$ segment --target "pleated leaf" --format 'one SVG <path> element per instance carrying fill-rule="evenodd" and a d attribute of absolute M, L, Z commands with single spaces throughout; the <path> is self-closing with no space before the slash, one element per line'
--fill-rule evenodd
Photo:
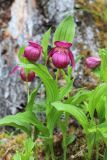
<path fill-rule="evenodd" d="M 70 104 L 65 104 L 61 102 L 55 102 L 51 104 L 58 110 L 56 111 L 62 112 L 66 112 L 72 115 L 72 117 L 73 115 L 76 120 L 77 118 L 77 120 L 82 126 L 86 131 L 88 127 L 88 121 L 86 116 L 82 110 L 81 109 L 74 106 Z"/>
<path fill-rule="evenodd" d="M 53 40 L 53 44 L 55 41 L 63 41 L 72 42 L 74 38 L 75 32 L 75 27 L 74 18 L 71 16 L 69 16 L 65 18 L 59 25 L 56 30 L 54 34 Z"/>

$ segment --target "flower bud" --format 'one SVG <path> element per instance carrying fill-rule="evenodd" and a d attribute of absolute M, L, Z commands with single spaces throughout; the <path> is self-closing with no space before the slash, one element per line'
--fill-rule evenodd
<path fill-rule="evenodd" d="M 26 47 L 24 53 L 24 57 L 26 57 L 29 61 L 33 62 L 37 61 L 40 57 L 42 53 L 42 47 L 38 44 L 32 41 L 29 41 L 29 46 Z"/>
<path fill-rule="evenodd" d="M 31 71 L 27 73 L 25 72 L 24 68 L 21 68 L 20 71 L 20 76 L 23 81 L 29 82 L 33 81 L 35 77 L 35 73 L 32 71 Z"/>
<path fill-rule="evenodd" d="M 51 56 L 52 57 L 52 61 L 56 68 L 63 68 L 67 67 L 71 62 L 71 64 L 74 70 L 75 63 L 74 58 L 74 57 L 71 51 L 70 50 L 71 45 L 72 47 L 72 43 L 70 43 L 63 41 L 57 41 L 53 44 L 55 44 L 55 47 L 51 50 L 49 54 L 47 62 Z"/>
<path fill-rule="evenodd" d="M 86 59 L 86 63 L 89 68 L 93 69 L 100 65 L 101 61 L 101 59 L 96 57 L 89 57 Z"/>

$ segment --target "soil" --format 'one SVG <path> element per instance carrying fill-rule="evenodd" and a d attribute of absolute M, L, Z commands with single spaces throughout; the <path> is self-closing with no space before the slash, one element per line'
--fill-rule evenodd
<path fill-rule="evenodd" d="M 87 151 L 87 147 L 86 143 L 85 136 L 81 127 L 82 126 L 78 126 L 78 124 L 75 120 L 71 118 L 69 122 L 68 135 L 74 134 L 75 136 L 75 138 L 72 144 L 68 145 L 67 154 L 67 160 L 83 160 L 86 158 L 84 157 Z M 16 152 L 17 151 L 22 152 L 23 148 L 23 144 L 27 137 L 28 136 L 24 133 L 15 133 L 16 131 L 12 133 L 1 132 L 0 135 L 0 155 L 1 159 L 0 160 L 11 160 L 13 156 Z M 61 132 L 56 130 L 54 133 L 54 152 L 57 160 L 62 160 L 63 153 L 62 144 L 61 146 L 62 140 L 62 134 Z M 34 148 L 34 156 L 36 153 L 36 157 L 38 154 L 38 159 L 41 160 L 45 160 L 45 154 L 48 149 L 44 151 L 44 148 L 42 139 L 38 138 L 37 138 L 35 142 L 36 148 L 35 150 Z M 104 148 L 105 147 L 103 142 L 101 142 L 99 152 L 99 160 L 103 160 Z M 95 148 L 93 148 L 93 155 L 91 160 L 95 160 L 95 152 L 94 154 Z M 51 158 L 49 159 L 51 160 Z"/>

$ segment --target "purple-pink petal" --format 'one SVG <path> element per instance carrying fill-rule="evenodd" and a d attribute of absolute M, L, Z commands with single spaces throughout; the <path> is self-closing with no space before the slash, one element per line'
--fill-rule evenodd
<path fill-rule="evenodd" d="M 96 68 L 99 64 L 100 66 L 101 60 L 102 59 L 95 57 L 89 57 L 86 59 L 86 63 L 88 67 L 94 69 L 92 68 Z"/>
<path fill-rule="evenodd" d="M 65 41 L 57 41 L 53 43 L 56 45 L 54 46 L 59 47 L 70 48 L 72 45 L 73 44 Z"/>
<path fill-rule="evenodd" d="M 33 61 L 37 61 L 35 60 L 39 59 L 40 55 L 40 53 L 38 49 L 37 48 L 33 48 L 30 46 L 28 46 L 25 50 L 24 55 L 28 60 Z"/>
<path fill-rule="evenodd" d="M 74 57 L 71 51 L 69 51 L 68 55 L 69 53 L 69 56 L 73 70 L 74 70 L 75 66 L 75 62 Z"/>
<path fill-rule="evenodd" d="M 38 48 L 40 50 L 42 50 L 42 48 L 39 44 L 32 41 L 29 41 L 29 45 L 33 47 Z"/>
<path fill-rule="evenodd" d="M 41 56 L 42 52 L 42 47 L 38 44 L 32 41 L 29 41 L 29 46 L 26 47 L 24 53 L 24 57 L 26 57 L 29 61 L 34 62 L 38 60 Z"/>
<path fill-rule="evenodd" d="M 72 53 L 71 51 L 70 53 L 70 48 L 72 45 L 73 44 L 65 41 L 57 41 L 53 43 L 55 44 L 55 46 L 49 53 L 48 59 L 47 61 L 48 63 L 49 58 L 52 57 L 52 61 L 56 68 L 63 68 L 67 67 L 70 62 L 71 62 L 73 68 L 74 70 L 75 64 L 74 57 Z"/>
<path fill-rule="evenodd" d="M 20 72 L 21 67 L 17 65 L 16 65 L 9 74 L 10 76 L 15 73 L 17 73 L 15 72 L 19 70 Z"/>
<path fill-rule="evenodd" d="M 20 76 L 23 81 L 29 82 L 33 81 L 35 77 L 35 73 L 33 71 L 29 71 L 27 75 L 24 69 L 25 68 L 21 68 L 20 72 Z"/>
<path fill-rule="evenodd" d="M 47 64 L 50 58 L 50 56 L 51 58 L 54 53 L 55 48 L 54 48 L 49 52 L 48 57 L 46 63 Z"/>
<path fill-rule="evenodd" d="M 64 54 L 58 53 L 57 52 L 53 54 L 52 59 L 54 65 L 58 68 L 63 68 L 67 67 L 67 66 L 69 63 L 69 58 L 67 54 Z"/>

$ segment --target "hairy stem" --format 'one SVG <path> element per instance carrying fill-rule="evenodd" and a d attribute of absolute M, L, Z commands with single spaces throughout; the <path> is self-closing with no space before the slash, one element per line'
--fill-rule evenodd
<path fill-rule="evenodd" d="M 65 129 L 63 131 L 63 148 L 64 156 L 64 160 L 68 159 L 67 158 L 66 156 L 67 152 L 67 142 L 66 144 L 67 131 L 68 118 L 68 114 L 66 112 L 65 115 L 65 123 L 64 121 L 65 125 Z"/>
<path fill-rule="evenodd" d="M 54 152 L 53 143 L 53 135 L 52 137 L 51 135 L 49 144 L 51 155 L 51 159 L 54 160 L 55 160 Z"/>
<path fill-rule="evenodd" d="M 63 143 L 64 155 L 64 160 L 66 160 L 67 147 L 66 144 L 66 134 L 64 134 L 63 137 Z"/>
<path fill-rule="evenodd" d="M 96 145 L 96 160 L 100 159 L 99 158 L 99 144 L 98 135 L 96 131 L 95 143 Z"/>
<path fill-rule="evenodd" d="M 90 143 L 90 138 L 89 140 L 88 135 L 86 135 L 87 142 L 88 154 L 88 160 L 91 160 L 92 150 Z"/>
<path fill-rule="evenodd" d="M 27 102 L 29 102 L 29 86 L 28 82 L 25 82 L 27 90 L 27 94 L 28 98 Z"/>
<path fill-rule="evenodd" d="M 60 69 L 57 69 L 56 76 L 56 81 L 58 82 L 59 75 L 60 73 Z"/>

